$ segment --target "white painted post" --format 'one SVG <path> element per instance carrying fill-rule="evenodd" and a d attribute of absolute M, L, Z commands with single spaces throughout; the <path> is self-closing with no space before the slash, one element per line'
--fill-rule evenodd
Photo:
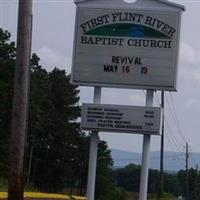
<path fill-rule="evenodd" d="M 87 190 L 87 200 L 94 200 L 95 190 L 96 171 L 97 159 L 98 144 L 99 140 L 98 131 L 92 131 L 90 145 L 89 162 L 88 173 Z M 99 104 L 101 100 L 101 87 L 94 87 L 94 98 L 93 102 Z"/>
<path fill-rule="evenodd" d="M 141 172 L 140 183 L 139 200 L 147 200 L 147 196 L 148 182 L 149 166 L 149 162 L 150 146 L 151 135 L 144 135 L 143 138 L 143 144 L 142 161 Z M 153 95 L 154 91 L 152 90 L 147 90 L 146 97 L 146 106 L 153 106 Z"/>

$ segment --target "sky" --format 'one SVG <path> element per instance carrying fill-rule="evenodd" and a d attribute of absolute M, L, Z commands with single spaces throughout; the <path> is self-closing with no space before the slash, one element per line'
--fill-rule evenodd
<path fill-rule="evenodd" d="M 200 16 L 199 12 L 200 8 L 200 0 L 192 1 L 180 0 L 175 2 L 184 5 L 187 11 L 183 13 L 182 22 L 180 46 L 178 70 L 178 92 L 165 92 L 165 151 L 181 152 L 185 151 L 185 143 L 188 142 L 190 147 L 190 152 L 200 152 L 200 132 L 199 128 L 200 120 L 200 69 L 200 42 L 199 38 L 200 32 L 200 28 L 199 24 Z M 65 69 L 67 73 L 71 73 L 71 67 L 74 29 L 75 9 L 75 5 L 72 0 L 33 0 L 33 27 L 32 52 L 37 53 L 41 60 L 41 64 L 49 71 L 56 66 L 61 69 Z M 124 105 L 136 105 L 145 106 L 145 90 L 115 89 L 107 89 L 103 88 L 102 95 L 102 103 Z M 107 141 L 109 148 L 114 149 L 119 149 L 134 152 L 142 152 L 143 135 L 116 133 L 100 133 L 100 138 Z M 12 41 L 16 40 L 18 0 L 0 0 L 0 27 L 9 31 L 12 35 Z M 93 87 L 80 87 L 80 103 L 92 103 L 93 99 Z M 160 149 L 160 136 L 151 136 L 151 151 L 155 151 Z M 154 96 L 154 106 L 160 106 L 160 92 L 156 92 Z"/>

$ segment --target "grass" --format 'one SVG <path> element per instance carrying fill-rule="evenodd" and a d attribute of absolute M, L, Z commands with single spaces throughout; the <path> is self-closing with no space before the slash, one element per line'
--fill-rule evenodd
<path fill-rule="evenodd" d="M 139 198 L 139 197 L 138 193 L 130 192 L 128 192 L 127 195 L 127 200 L 138 200 Z M 176 200 L 178 199 L 171 194 L 165 193 L 163 197 L 164 198 L 159 199 L 162 200 Z M 155 194 L 148 194 L 148 200 L 157 200 L 157 195 Z"/>
<path fill-rule="evenodd" d="M 84 197 L 73 195 L 55 194 L 46 193 L 42 193 L 36 190 L 35 188 L 31 187 L 26 187 L 25 190 L 24 197 L 30 199 L 38 199 L 36 200 L 43 199 L 52 199 L 69 200 L 86 200 L 86 197 Z M 3 200 L 7 199 L 7 181 L 1 178 L 0 179 L 0 200 Z"/>
<path fill-rule="evenodd" d="M 74 199 L 75 200 L 86 200 L 86 197 L 82 197 L 73 195 L 72 196 L 60 194 L 53 194 L 45 193 L 41 193 L 33 188 L 32 187 L 26 188 L 25 189 L 24 198 L 36 198 L 37 200 L 40 199 L 53 199 L 70 200 Z M 7 197 L 7 182 L 6 180 L 0 179 L 0 200 L 5 200 Z M 138 193 L 130 192 L 128 192 L 127 195 L 127 200 L 138 200 L 139 196 L 138 197 Z M 163 198 L 159 199 L 162 200 L 176 200 L 176 199 L 173 195 L 165 193 Z M 148 196 L 148 200 L 157 200 L 156 195 L 157 194 L 149 194 Z"/>
<path fill-rule="evenodd" d="M 29 198 L 44 199 L 57 199 L 70 200 L 74 199 L 72 200 L 86 200 L 86 197 L 82 197 L 73 195 L 72 196 L 60 194 L 52 194 L 48 193 L 32 192 L 25 192 L 24 195 L 25 198 Z M 7 192 L 0 192 L 0 199 L 6 199 L 7 197 Z"/>
<path fill-rule="evenodd" d="M 86 197 L 77 196 L 73 195 L 72 196 L 60 194 L 41 193 L 39 192 L 25 192 L 24 195 L 25 198 L 32 199 L 42 200 L 43 199 L 49 199 L 54 200 L 52 199 L 61 200 L 86 200 Z M 138 193 L 128 192 L 127 195 L 127 200 L 138 200 Z M 169 194 L 166 193 L 162 199 L 159 200 L 176 200 L 176 199 L 173 195 Z M 7 192 L 0 192 L 0 200 L 5 200 L 7 197 Z M 148 196 L 148 200 L 157 200 L 156 195 L 157 194 L 149 194 Z"/>
<path fill-rule="evenodd" d="M 1 178 L 0 179 L 0 191 L 6 191 L 7 189 L 7 181 Z"/>

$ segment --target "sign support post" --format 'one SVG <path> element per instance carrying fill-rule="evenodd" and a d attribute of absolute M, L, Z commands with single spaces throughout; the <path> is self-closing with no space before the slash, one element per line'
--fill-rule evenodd
<path fill-rule="evenodd" d="M 98 131 L 92 131 L 90 145 L 89 162 L 88 173 L 87 190 L 87 199 L 90 200 L 94 200 L 95 186 L 96 174 L 97 158 L 98 144 L 99 140 Z M 94 96 L 93 103 L 96 104 L 100 104 L 101 98 L 101 87 L 94 87 Z"/>
<path fill-rule="evenodd" d="M 149 163 L 150 147 L 151 135 L 144 135 L 143 140 L 143 146 L 142 159 L 141 170 L 140 187 L 139 196 L 139 200 L 147 200 L 147 196 L 148 180 L 149 167 Z M 146 106 L 153 106 L 153 95 L 154 91 L 152 90 L 147 90 L 146 97 Z"/>

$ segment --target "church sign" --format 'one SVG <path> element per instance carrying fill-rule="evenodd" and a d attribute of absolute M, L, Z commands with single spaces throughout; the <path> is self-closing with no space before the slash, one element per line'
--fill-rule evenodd
<path fill-rule="evenodd" d="M 73 84 L 83 85 L 115 87 L 149 89 L 176 90 L 177 64 L 177 57 L 179 42 L 180 20 L 180 13 L 176 12 L 165 12 L 149 10 L 131 9 L 123 9 L 78 7 L 77 11 L 75 33 L 75 38 L 73 62 L 72 78 Z"/>

